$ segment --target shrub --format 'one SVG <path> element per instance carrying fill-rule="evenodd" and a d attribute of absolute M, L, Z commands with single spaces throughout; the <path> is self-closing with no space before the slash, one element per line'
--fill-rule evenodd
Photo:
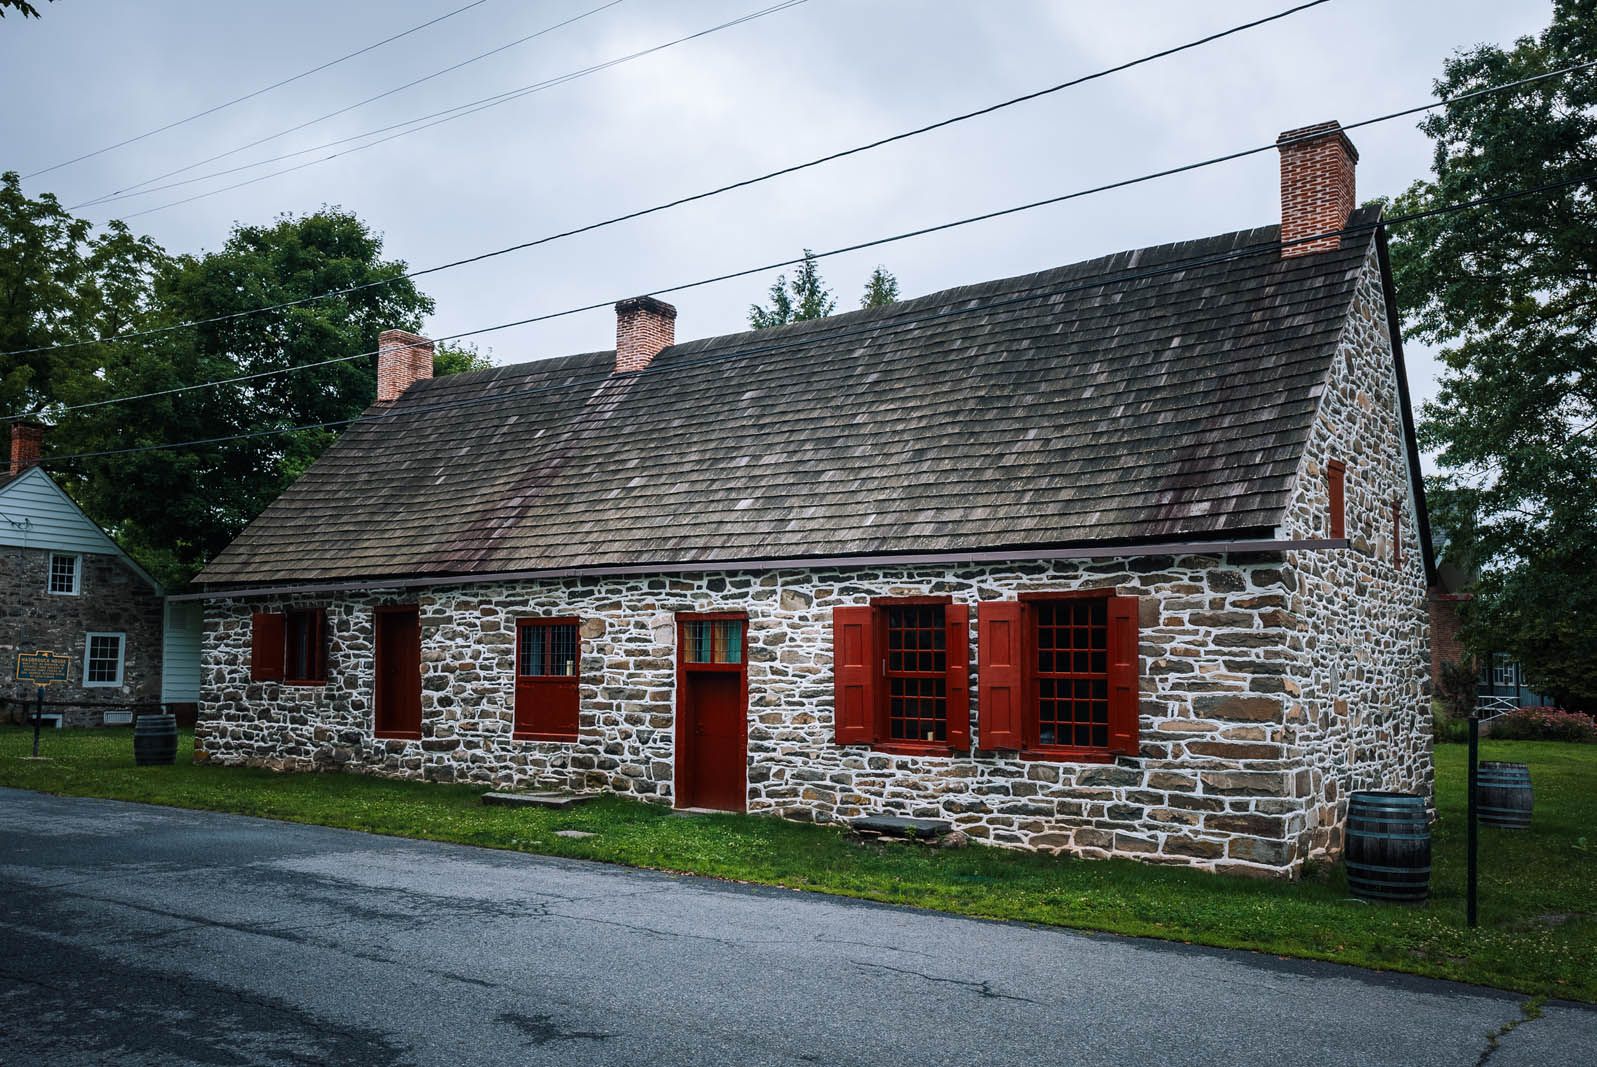
<path fill-rule="evenodd" d="M 1493 738 L 1512 740 L 1539 740 L 1592 743 L 1597 741 L 1597 723 L 1589 716 L 1556 708 L 1524 707 L 1490 720 L 1490 733 Z"/>
<path fill-rule="evenodd" d="M 1445 706 L 1439 701 L 1432 701 L 1432 731 L 1434 743 L 1456 743 L 1468 741 L 1468 720 L 1450 715 Z"/>

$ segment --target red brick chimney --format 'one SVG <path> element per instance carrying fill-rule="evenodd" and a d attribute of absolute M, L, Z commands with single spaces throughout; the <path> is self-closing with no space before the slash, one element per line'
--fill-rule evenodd
<path fill-rule="evenodd" d="M 44 428 L 37 424 L 18 422 L 11 426 L 11 453 L 9 474 L 13 477 L 38 464 L 41 454 L 41 448 Z"/>
<path fill-rule="evenodd" d="M 649 296 L 640 296 L 619 301 L 615 306 L 617 317 L 617 334 L 615 368 L 616 373 L 634 372 L 645 368 L 658 353 L 674 344 L 674 322 L 678 311 L 674 306 Z"/>
<path fill-rule="evenodd" d="M 401 330 L 385 330 L 379 336 L 378 379 L 377 402 L 394 402 L 416 381 L 431 378 L 434 349 L 434 342 L 419 335 Z"/>
<path fill-rule="evenodd" d="M 1359 154 L 1337 121 L 1330 121 L 1280 133 L 1277 142 L 1280 153 L 1283 258 L 1339 249 L 1340 235 L 1295 244 L 1289 243 L 1298 239 L 1343 228 L 1356 203 L 1354 173 Z"/>

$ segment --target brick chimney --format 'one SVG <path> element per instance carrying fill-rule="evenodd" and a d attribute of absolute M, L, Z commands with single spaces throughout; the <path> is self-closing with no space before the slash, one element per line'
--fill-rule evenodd
<path fill-rule="evenodd" d="M 634 372 L 645 368 L 658 353 L 674 344 L 674 322 L 678 311 L 674 306 L 649 296 L 640 296 L 619 301 L 615 306 L 617 317 L 617 334 L 615 368 L 616 373 Z"/>
<path fill-rule="evenodd" d="M 385 330 L 379 336 L 378 377 L 377 402 L 391 402 L 396 400 L 416 381 L 432 378 L 434 342 L 419 335 L 401 330 Z"/>
<path fill-rule="evenodd" d="M 1330 121 L 1281 133 L 1277 140 L 1280 153 L 1283 258 L 1339 249 L 1340 235 L 1289 245 L 1296 239 L 1343 228 L 1356 203 L 1354 173 L 1359 154 L 1337 121 Z"/>
<path fill-rule="evenodd" d="M 41 454 L 41 448 L 44 428 L 40 425 L 18 421 L 11 426 L 11 453 L 9 474 L 13 477 L 38 464 Z"/>

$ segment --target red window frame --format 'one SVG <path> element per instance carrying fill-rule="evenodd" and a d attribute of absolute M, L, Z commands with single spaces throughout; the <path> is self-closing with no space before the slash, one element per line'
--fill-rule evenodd
<path fill-rule="evenodd" d="M 979 717 L 978 746 L 984 750 L 1017 750 L 1021 758 L 1065 762 L 1112 762 L 1117 755 L 1138 755 L 1140 736 L 1138 598 L 1118 596 L 1112 589 L 1021 594 L 1018 600 L 985 602 L 978 605 Z M 1089 598 L 1105 600 L 1103 672 L 1092 671 L 1094 649 L 1079 650 L 1088 653 L 1088 670 L 1059 672 L 1057 668 L 1045 673 L 1040 668 L 1040 653 L 1060 650 L 1039 648 L 1040 603 Z M 1073 730 L 1071 743 L 1043 742 L 1042 701 L 1050 699 L 1045 682 L 1053 681 L 1055 695 L 1059 681 L 1088 683 L 1090 700 L 1093 681 L 1102 681 L 1107 714 L 1102 744 L 1077 744 Z"/>
<path fill-rule="evenodd" d="M 675 612 L 676 641 L 675 702 L 674 717 L 677 730 L 684 729 L 688 688 L 687 674 L 701 672 L 737 674 L 739 679 L 739 698 L 746 718 L 749 706 L 747 611 L 689 612 Z M 736 662 L 716 662 L 713 651 L 718 647 L 713 635 L 716 631 L 715 623 L 735 623 L 739 639 L 739 655 Z M 679 797 L 693 788 L 690 779 L 693 775 L 688 748 L 679 734 L 674 750 L 674 769 L 676 792 Z M 690 656 L 689 625 L 702 622 L 711 623 L 711 659 L 706 661 Z M 735 759 L 744 766 L 746 798 L 748 749 L 747 726 L 745 721 Z"/>
<path fill-rule="evenodd" d="M 295 608 L 281 612 L 252 614 L 251 647 L 251 681 L 275 681 L 285 685 L 304 686 L 325 686 L 327 676 L 327 639 L 326 612 L 322 609 Z"/>
<path fill-rule="evenodd" d="M 1339 460 L 1330 460 L 1327 464 L 1328 511 L 1329 537 L 1333 539 L 1346 539 L 1345 504 L 1345 464 Z"/>
<path fill-rule="evenodd" d="M 1394 568 L 1401 569 L 1403 565 L 1402 549 L 1403 545 L 1403 515 L 1401 498 L 1394 496 L 1391 503 L 1392 521 L 1392 560 Z"/>
<path fill-rule="evenodd" d="M 419 605 L 383 605 L 373 609 L 373 737 L 381 739 L 421 739 L 423 712 L 421 701 L 421 633 Z M 397 663 L 388 663 L 384 649 L 388 647 L 382 631 L 391 625 L 390 619 L 399 620 L 399 625 L 410 629 L 410 637 Z M 390 700 L 390 687 L 397 681 L 404 705 L 394 708 L 395 701 Z M 393 713 L 387 718 L 382 717 L 385 706 Z"/>
<path fill-rule="evenodd" d="M 904 754 L 945 756 L 970 748 L 969 677 L 969 608 L 947 596 L 873 597 L 867 605 L 834 608 L 834 738 L 837 744 L 868 744 L 878 751 Z M 894 608 L 937 606 L 943 607 L 944 669 L 939 673 L 892 669 L 889 616 Z M 893 738 L 892 692 L 894 679 L 923 681 L 939 677 L 943 679 L 944 738 Z"/>
<path fill-rule="evenodd" d="M 284 685 L 321 686 L 326 684 L 327 663 L 326 650 L 326 611 L 319 609 L 292 609 L 284 612 L 284 637 L 283 680 Z"/>
<path fill-rule="evenodd" d="M 579 734 L 582 640 L 579 617 L 530 617 L 517 620 L 514 654 L 515 684 L 513 738 L 521 740 L 575 742 Z M 571 674 L 522 674 L 524 634 L 540 631 L 543 661 L 547 665 L 556 651 L 556 628 L 572 629 Z"/>

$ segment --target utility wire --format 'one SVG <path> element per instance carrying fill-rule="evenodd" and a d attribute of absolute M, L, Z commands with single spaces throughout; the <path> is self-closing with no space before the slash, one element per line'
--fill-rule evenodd
<path fill-rule="evenodd" d="M 1256 154 L 1283 145 L 1322 137 L 1324 133 L 1312 133 L 1106 184 L 836 248 L 812 255 L 818 260 L 1007 216 Z M 367 351 L 316 362 L 57 408 L 58 414 L 260 379 L 375 356 L 377 351 Z M 796 265 L 805 260 L 800 256 L 650 291 L 649 295 L 669 294 Z M 588 304 L 496 326 L 434 338 L 438 341 L 455 340 L 483 333 L 560 318 L 612 306 L 614 299 Z M 1355 129 L 1491 92 L 1499 92 L 1533 79 L 1524 79 L 1518 82 L 1492 87 L 1469 94 L 1351 123 L 1341 129 Z M 408 275 L 414 277 L 459 264 L 447 264 Z M 2 418 L 26 418 L 28 413 L 12 413 Z M 231 319 L 248 311 L 221 317 Z M 384 282 L 380 280 L 347 291 Z M 307 302 L 301 299 L 281 306 Z M 495 251 L 480 258 L 503 253 Z"/>
<path fill-rule="evenodd" d="M 104 147 L 24 175 L 24 180 L 45 174 L 139 141 L 233 106 L 367 53 L 394 41 L 432 26 L 487 2 L 486 0 L 473 1 L 433 19 L 285 79 L 159 127 Z"/>
<path fill-rule="evenodd" d="M 536 91 L 547 86 L 548 81 L 511 90 L 427 115 L 397 123 L 364 133 L 342 138 L 319 145 L 274 157 L 149 189 L 104 197 L 73 206 L 68 210 L 76 210 L 81 207 L 98 205 L 148 193 L 223 176 L 295 157 L 369 137 L 373 137 L 419 123 L 428 123 L 350 150 L 356 151 L 425 129 L 506 102 L 528 92 Z M 1283 18 L 1307 8 L 1317 6 L 1330 0 L 1311 0 L 1313 1 L 1271 16 L 1241 25 L 1206 37 L 1101 71 L 972 112 L 964 114 L 856 149 L 852 149 L 848 154 L 924 132 L 1049 94 L 1077 84 L 1106 76 L 1181 51 L 1197 47 L 1223 37 L 1272 21 Z M 199 196 L 146 210 L 155 211 L 187 203 L 192 200 L 237 188 L 252 182 L 239 183 L 210 191 Z M 302 169 L 326 160 L 314 160 L 288 168 L 250 180 L 257 181 Z M 183 172 L 181 170 L 170 172 L 162 178 Z M 126 217 L 135 217 L 146 212 L 140 212 Z M 555 83 L 561 79 L 550 79 Z M 325 159 L 336 158 L 336 154 Z M 136 185 L 130 189 L 140 189 Z M 211 159 L 223 158 L 218 156 Z M 149 181 L 161 180 L 156 178 Z"/>
<path fill-rule="evenodd" d="M 337 144 L 360 140 L 390 129 L 400 129 L 396 133 L 323 157 L 170 202 L 123 215 L 124 220 L 154 213 L 301 170 L 461 118 L 636 60 L 677 45 L 800 5 L 808 0 L 783 0 L 775 5 L 667 42 L 487 98 L 487 103 L 475 101 L 434 114 L 446 116 L 418 126 L 412 124 L 421 120 L 411 120 L 328 143 Z M 289 158 L 319 149 L 308 149 L 278 157 Z M 249 169 L 258 164 L 251 164 L 211 175 Z M 152 190 L 131 194 L 136 196 Z"/>
<path fill-rule="evenodd" d="M 609 0 L 603 4 L 532 33 L 436 71 L 416 78 L 362 100 L 234 148 L 151 178 L 107 195 L 71 206 L 69 211 L 105 203 L 188 183 L 180 182 L 149 189 L 143 187 L 299 131 L 395 94 L 543 36 L 620 4 L 624 0 Z M 187 180 L 191 182 L 200 181 L 215 174 Z M 245 165 L 258 166 L 263 163 Z"/>
<path fill-rule="evenodd" d="M 88 340 L 0 352 L 2 356 L 72 348 L 95 343 L 159 335 L 181 329 L 277 310 L 343 295 L 375 285 L 382 285 L 484 260 L 660 212 L 867 151 L 1050 94 L 1288 16 L 1329 0 L 1315 1 L 1178 46 L 1005 101 L 767 173 L 545 237 L 398 276 L 284 302 L 208 318 L 187 321 L 153 329 L 104 336 Z"/>
<path fill-rule="evenodd" d="M 89 344 L 159 335 L 179 330 L 279 310 L 441 272 L 589 232 L 707 198 L 825 162 L 875 145 L 867 145 L 753 178 L 503 248 L 390 277 L 262 307 L 145 330 L 56 345 L 0 352 L 2 356 L 80 347 Z M 1118 189 L 1243 158 L 1320 136 L 1311 132 L 1285 141 L 1280 140 L 1174 167 L 916 231 L 899 237 L 913 236 Z M 1417 105 L 1344 125 L 1343 130 L 1352 130 L 1484 96 L 1495 94 L 1597 65 L 1597 59 L 1429 103 Z M 799 260 L 785 260 L 780 263 L 726 276 L 737 277 L 760 270 L 789 265 Z M 891 238 L 852 246 L 846 251 L 889 242 Z"/>
<path fill-rule="evenodd" d="M 679 372 L 683 369 L 719 363 L 738 358 L 952 318 L 1158 276 L 1280 251 L 1284 248 L 1334 237 L 1350 236 L 1393 225 L 1468 210 L 1498 202 L 1535 195 L 1597 180 L 1597 174 L 1588 174 L 1460 203 L 1311 234 L 1288 241 L 1265 242 L 1209 256 L 1187 259 L 1139 271 L 1095 278 L 1061 287 L 1037 289 L 1027 294 L 993 301 L 950 308 L 918 316 L 872 322 L 859 327 L 808 334 L 795 340 L 747 347 L 665 365 L 652 364 L 627 375 L 631 377 Z M 429 413 L 436 411 L 601 385 L 615 376 L 608 373 L 603 376 L 384 411 L 372 412 L 349 418 L 171 443 L 69 454 L 41 459 L 40 463 L 62 463 L 66 461 L 163 451 L 345 426 L 358 422 Z M 449 340 L 535 322 L 553 316 L 541 316 L 436 339 Z"/>

